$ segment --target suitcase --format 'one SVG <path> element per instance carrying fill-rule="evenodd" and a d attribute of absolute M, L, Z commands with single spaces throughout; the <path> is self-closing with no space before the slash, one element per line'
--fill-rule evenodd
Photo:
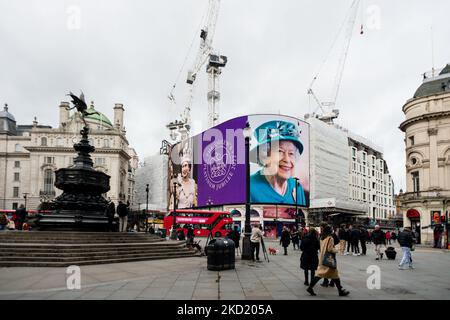
<path fill-rule="evenodd" d="M 391 247 L 388 247 L 385 251 L 386 257 L 390 260 L 395 260 L 396 256 L 397 252 L 396 254 L 395 248 Z"/>

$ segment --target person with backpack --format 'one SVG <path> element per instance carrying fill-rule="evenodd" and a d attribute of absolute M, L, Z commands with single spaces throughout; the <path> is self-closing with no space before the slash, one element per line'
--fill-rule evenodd
<path fill-rule="evenodd" d="M 119 216 L 119 232 L 127 232 L 128 216 L 128 209 L 126 204 L 121 201 L 119 201 L 119 203 L 117 207 L 117 213 Z"/>

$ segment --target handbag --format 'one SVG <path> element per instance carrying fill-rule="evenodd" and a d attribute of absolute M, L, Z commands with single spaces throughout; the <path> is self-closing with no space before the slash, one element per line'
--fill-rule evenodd
<path fill-rule="evenodd" d="M 337 267 L 336 254 L 334 253 L 329 252 L 325 252 L 322 263 L 322 265 L 332 269 L 336 269 Z M 333 239 L 331 237 L 329 241 Z M 327 246 L 328 248 L 328 244 L 327 242 Z"/>

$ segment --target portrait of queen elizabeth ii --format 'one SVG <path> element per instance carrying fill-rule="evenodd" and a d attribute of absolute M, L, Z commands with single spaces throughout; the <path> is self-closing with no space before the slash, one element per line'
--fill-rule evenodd
<path fill-rule="evenodd" d="M 250 151 L 250 157 L 256 161 L 259 166 L 259 170 L 250 176 L 250 182 L 251 188 L 250 197 L 252 203 L 269 203 L 306 205 L 306 198 L 301 181 L 295 177 L 300 165 L 299 157 L 303 152 L 304 147 L 300 139 L 301 133 L 297 125 L 292 122 L 280 120 L 274 120 L 263 123 L 254 130 L 254 134 L 258 145 Z"/>

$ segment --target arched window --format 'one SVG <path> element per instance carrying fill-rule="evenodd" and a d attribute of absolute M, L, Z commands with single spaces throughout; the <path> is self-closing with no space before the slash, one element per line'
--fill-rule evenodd
<path fill-rule="evenodd" d="M 44 191 L 45 193 L 49 193 L 53 192 L 54 188 L 54 174 L 52 169 L 45 169 L 44 174 Z"/>
<path fill-rule="evenodd" d="M 41 140 L 41 146 L 47 146 L 47 138 L 46 137 L 42 137 Z"/>

